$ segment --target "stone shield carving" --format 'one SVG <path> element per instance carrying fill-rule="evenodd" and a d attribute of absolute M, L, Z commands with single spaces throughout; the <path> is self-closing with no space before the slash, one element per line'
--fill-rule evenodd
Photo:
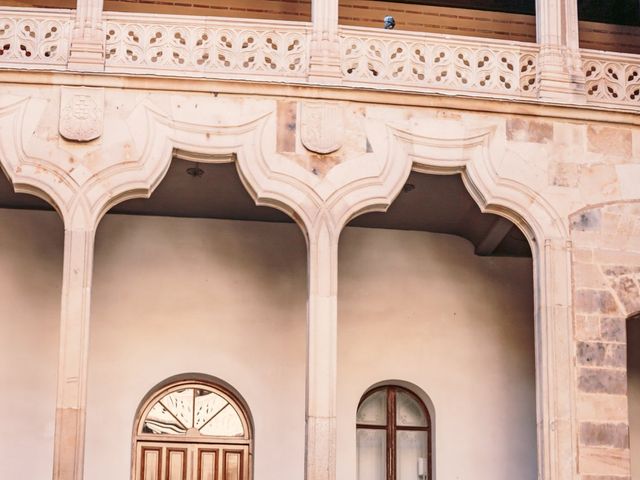
<path fill-rule="evenodd" d="M 65 139 L 74 141 L 85 142 L 93 140 L 101 136 L 103 131 L 104 103 L 104 90 L 100 88 L 80 87 L 62 87 L 61 92 L 60 113 L 59 132 Z"/>
<path fill-rule="evenodd" d="M 301 142 L 306 149 L 312 152 L 320 154 L 328 154 L 337 150 L 342 146 L 345 134 L 344 129 L 344 122 L 343 111 L 338 104 L 324 103 L 301 103 Z"/>

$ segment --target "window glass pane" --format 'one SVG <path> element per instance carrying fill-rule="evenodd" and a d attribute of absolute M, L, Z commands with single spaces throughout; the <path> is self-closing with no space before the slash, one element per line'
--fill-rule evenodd
<path fill-rule="evenodd" d="M 221 396 L 213 392 L 202 389 L 195 389 L 195 413 L 194 428 L 199 429 L 223 408 L 229 403 Z"/>
<path fill-rule="evenodd" d="M 420 402 L 411 395 L 400 390 L 396 392 L 396 421 L 398 426 L 428 426 L 427 419 L 424 409 Z"/>
<path fill-rule="evenodd" d="M 164 407 L 160 403 L 156 403 L 149 412 L 145 420 L 143 428 L 143 433 L 163 434 L 182 434 L 186 432 L 186 430 L 174 416 Z"/>
<path fill-rule="evenodd" d="M 396 451 L 397 473 L 397 480 L 427 480 L 427 452 L 428 432 L 424 431 L 397 431 Z"/>
<path fill-rule="evenodd" d="M 241 419 L 235 409 L 228 403 L 222 410 L 200 429 L 200 431 L 203 435 L 218 436 L 244 436 L 244 431 Z"/>
<path fill-rule="evenodd" d="M 357 429 L 357 476 L 358 480 L 386 480 L 386 430 Z"/>
<path fill-rule="evenodd" d="M 358 409 L 357 416 L 357 424 L 378 425 L 382 426 L 386 425 L 386 412 L 387 404 L 386 399 L 387 391 L 385 389 L 376 392 L 368 396 L 362 403 Z"/>
<path fill-rule="evenodd" d="M 189 389 L 177 390 L 165 396 L 161 399 L 161 402 L 187 429 L 193 427 L 193 398 L 194 390 L 190 388 Z"/>

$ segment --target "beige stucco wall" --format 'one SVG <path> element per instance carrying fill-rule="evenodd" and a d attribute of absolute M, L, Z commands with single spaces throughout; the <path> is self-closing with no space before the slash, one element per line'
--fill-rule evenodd
<path fill-rule="evenodd" d="M 304 450 L 304 386 L 306 274 L 304 240 L 294 225 L 107 215 L 97 234 L 92 313 L 85 477 L 94 480 L 129 479 L 131 426 L 138 401 L 158 382 L 177 373 L 200 372 L 217 376 L 233 385 L 248 401 L 256 426 L 255 479 L 303 478 Z M 355 479 L 354 412 L 360 396 L 372 383 L 393 378 L 413 383 L 429 394 L 436 408 L 436 478 L 509 480 L 535 478 L 535 423 L 531 260 L 474 257 L 471 244 L 457 237 L 414 232 L 348 228 L 341 237 L 339 314 L 338 479 Z M 3 398 L 2 423 L 18 440 L 1 438 L 3 456 L 0 466 L 1 478 L 49 478 L 51 464 L 62 237 L 61 224 L 54 213 L 0 210 L 0 248 L 12 254 L 0 256 L 0 282 L 13 292 L 1 303 L 6 316 L 19 318 L 21 322 L 2 322 L 2 385 L 11 385 L 19 397 Z M 34 288 L 41 294 L 37 303 L 29 294 Z M 26 463 L 24 453 L 33 452 Z"/>
<path fill-rule="evenodd" d="M 0 288 L 2 292 L 0 307 L 0 479 L 51 479 L 55 415 L 58 336 L 62 274 L 63 232 L 62 222 L 55 213 L 0 209 Z"/>
<path fill-rule="evenodd" d="M 85 478 L 96 480 L 128 479 L 131 454 L 130 447 L 133 416 L 142 397 L 157 383 L 173 375 L 188 372 L 200 372 L 219 377 L 237 389 L 247 401 L 255 422 L 255 478 L 263 480 L 298 479 L 303 477 L 304 445 L 305 347 L 306 309 L 306 258 L 304 238 L 295 225 L 150 217 L 106 216 L 97 233 L 91 332 Z"/>
<path fill-rule="evenodd" d="M 341 237 L 339 288 L 339 353 L 338 386 L 339 396 L 338 479 L 355 479 L 355 442 L 354 413 L 361 395 L 372 385 L 381 381 L 396 379 L 412 383 L 428 394 L 435 407 L 436 438 L 435 465 L 436 480 L 536 480 L 534 346 L 531 259 L 484 258 L 473 256 L 473 245 L 460 237 L 412 232 L 350 228 Z"/>
<path fill-rule="evenodd" d="M 640 479 L 640 323 L 639 318 L 635 318 L 629 321 L 627 334 L 628 348 L 629 413 L 630 427 L 630 436 L 632 476 L 633 479 Z"/>

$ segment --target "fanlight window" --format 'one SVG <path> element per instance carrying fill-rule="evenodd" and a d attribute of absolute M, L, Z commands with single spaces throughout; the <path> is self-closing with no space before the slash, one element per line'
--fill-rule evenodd
<path fill-rule="evenodd" d="M 133 448 L 134 461 L 133 480 L 251 480 L 251 465 L 252 433 L 247 413 L 227 390 L 214 384 L 185 381 L 170 386 L 158 392 L 141 408 Z"/>
<path fill-rule="evenodd" d="M 199 435 L 222 437 L 245 437 L 245 429 L 242 419 L 235 406 L 223 394 L 201 386 L 197 388 L 187 388 L 176 390 L 166 394 L 155 403 L 148 412 L 142 424 L 142 433 L 146 434 L 179 435 Z"/>

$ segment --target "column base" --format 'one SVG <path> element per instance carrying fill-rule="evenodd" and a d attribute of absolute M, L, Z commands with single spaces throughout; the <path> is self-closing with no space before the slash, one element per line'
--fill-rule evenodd
<path fill-rule="evenodd" d="M 68 69 L 80 71 L 93 71 L 97 72 L 104 71 L 105 56 L 104 53 L 104 46 L 103 41 L 82 39 L 73 39 L 70 48 L 70 54 L 68 64 Z"/>
<path fill-rule="evenodd" d="M 333 42 L 324 40 L 325 41 L 312 41 L 310 50 L 309 81 L 313 83 L 337 85 L 342 83 L 342 78 L 341 61 L 338 41 Z"/>

